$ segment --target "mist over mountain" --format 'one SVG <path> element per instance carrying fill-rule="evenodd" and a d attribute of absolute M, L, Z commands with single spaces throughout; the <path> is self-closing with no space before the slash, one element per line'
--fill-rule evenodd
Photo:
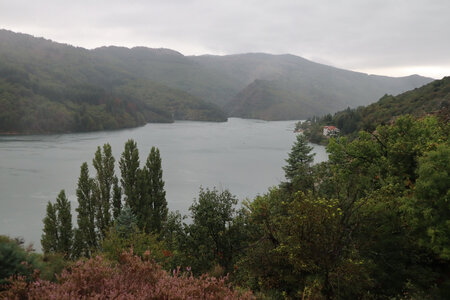
<path fill-rule="evenodd" d="M 120 67 L 146 78 L 189 93 L 200 98 L 218 105 L 225 109 L 230 116 L 271 120 L 279 120 L 304 118 L 316 114 L 330 113 L 348 107 L 355 107 L 372 103 L 386 93 L 395 95 L 423 85 L 434 79 L 414 75 L 400 78 L 372 75 L 344 70 L 309 61 L 294 55 L 276 55 L 257 53 L 217 56 L 212 55 L 192 56 L 184 56 L 177 52 L 165 49 L 152 49 L 140 47 L 130 49 L 114 47 L 103 47 L 92 50 L 102 59 L 106 59 L 111 63 L 120 61 Z"/>
<path fill-rule="evenodd" d="M 328 122 L 341 128 L 343 134 L 356 134 L 361 130 L 371 131 L 375 130 L 377 126 L 389 124 L 400 116 L 408 114 L 418 118 L 431 114 L 439 115 L 448 122 L 449 117 L 450 97 L 450 77 L 444 77 L 443 79 L 434 81 L 419 88 L 405 92 L 396 96 L 389 95 L 385 95 L 376 102 L 366 106 L 337 112 Z"/>
<path fill-rule="evenodd" d="M 139 126 L 149 122 L 171 122 L 175 119 L 182 120 L 226 121 L 226 116 L 218 106 L 204 101 L 184 91 L 172 88 L 136 75 L 125 68 L 120 68 L 120 63 L 100 59 L 91 51 L 81 48 L 53 42 L 42 38 L 0 30 L 0 104 L 3 109 L 0 115 L 0 133 L 36 133 L 104 130 Z"/>
<path fill-rule="evenodd" d="M 369 104 L 385 94 L 397 94 L 420 86 L 433 80 L 416 75 L 399 78 L 369 75 L 340 69 L 312 62 L 294 55 L 274 55 L 258 53 L 218 56 L 211 55 L 187 56 L 169 49 L 154 49 L 142 47 L 128 48 L 111 46 L 89 50 L 0 29 L 0 104 L 3 109 L 0 115 L 0 132 L 64 132 L 115 129 L 142 125 L 148 122 L 171 122 L 175 120 L 225 121 L 227 116 L 273 120 L 299 119 L 334 112 L 344 108 Z"/>
<path fill-rule="evenodd" d="M 374 132 L 380 126 L 390 125 L 395 123 L 398 118 L 408 115 L 418 119 L 431 115 L 436 116 L 443 126 L 448 123 L 450 118 L 449 114 L 450 100 L 450 76 L 441 79 L 433 81 L 419 88 L 413 89 L 395 96 L 386 94 L 376 102 L 366 106 L 361 106 L 352 109 L 348 108 L 337 112 L 333 115 L 329 114 L 319 117 L 310 118 L 308 122 L 298 122 L 296 129 L 301 129 L 306 137 L 311 143 L 320 144 L 327 144 L 329 141 L 329 136 L 324 136 L 323 133 L 324 126 L 336 126 L 339 130 L 339 134 L 352 140 L 358 138 L 361 131 Z"/>
<path fill-rule="evenodd" d="M 278 72 L 276 78 L 253 82 L 227 103 L 226 108 L 231 116 L 248 117 L 270 120 L 301 119 L 316 115 L 321 115 L 350 107 L 370 104 L 386 93 L 395 95 L 400 93 L 423 85 L 431 81 L 432 79 L 414 75 L 406 77 L 396 78 L 371 75 L 343 70 L 310 62 L 293 56 L 284 56 L 280 65 L 283 70 Z M 270 91 L 267 93 L 260 93 L 261 90 Z"/>

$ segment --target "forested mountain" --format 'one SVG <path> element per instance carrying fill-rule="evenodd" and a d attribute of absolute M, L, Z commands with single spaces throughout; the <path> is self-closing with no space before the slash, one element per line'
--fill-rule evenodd
<path fill-rule="evenodd" d="M 348 108 L 338 112 L 333 115 L 329 114 L 319 118 L 315 117 L 309 118 L 309 122 L 299 122 L 296 127 L 303 129 L 306 136 L 312 143 L 325 144 L 328 142 L 328 138 L 322 135 L 323 126 L 330 125 L 338 127 L 341 136 L 343 135 L 347 136 L 351 139 L 356 138 L 361 130 L 372 132 L 380 125 L 385 125 L 393 123 L 395 119 L 403 115 L 410 115 L 421 118 L 429 114 L 437 115 L 443 120 L 449 121 L 450 91 L 450 77 L 444 77 L 443 79 L 434 81 L 419 88 L 394 96 L 386 94 L 376 102 L 367 106 L 363 106 L 353 109 Z"/>
<path fill-rule="evenodd" d="M 113 64 L 97 58 L 92 51 L 57 43 L 27 35 L 0 30 L 0 133 L 27 133 L 66 132 L 114 129 L 142 125 L 148 122 L 171 122 L 175 119 L 225 121 L 227 116 L 215 105 L 206 102 L 185 92 L 159 84 L 138 76 Z"/>
<path fill-rule="evenodd" d="M 354 107 L 371 103 L 386 93 L 397 94 L 415 88 L 433 80 L 416 75 L 398 78 L 370 75 L 340 69 L 312 62 L 294 55 L 274 55 L 258 53 L 218 56 L 211 55 L 193 56 L 185 56 L 169 49 L 153 49 L 138 47 L 130 49 L 117 47 L 103 47 L 93 50 L 98 57 L 140 76 L 189 93 L 207 101 L 217 104 L 225 109 L 230 116 L 271 120 L 299 119 L 318 114 L 331 113 L 349 106 Z"/>
<path fill-rule="evenodd" d="M 431 80 L 417 75 L 400 78 L 375 76 L 343 70 L 319 64 L 291 55 L 248 54 L 221 56 L 184 56 L 176 51 L 165 49 L 106 47 L 89 50 L 0 29 L 0 132 L 29 133 L 84 131 L 131 127 L 141 125 L 147 122 L 171 122 L 175 119 L 192 120 L 225 121 L 226 116 L 222 109 L 232 116 L 273 120 L 296 119 L 329 113 L 345 108 L 368 104 L 386 93 L 395 94 L 423 85 Z"/>
<path fill-rule="evenodd" d="M 379 98 L 381 90 L 389 90 L 394 94 L 420 86 L 427 82 L 421 77 L 415 75 L 398 79 L 390 78 L 391 81 L 384 81 L 380 78 L 370 76 L 364 79 L 364 75 L 347 81 L 344 77 L 329 78 L 325 73 L 316 78 L 299 79 L 297 83 L 293 79 L 283 78 L 276 80 L 256 80 L 243 90 L 226 105 L 226 109 L 231 116 L 271 120 L 304 119 L 313 115 L 318 115 L 336 111 L 348 107 L 355 107 L 368 104 Z M 403 89 L 400 87 L 409 87 Z"/>
<path fill-rule="evenodd" d="M 300 94 L 293 92 L 288 89 L 284 89 L 277 84 L 277 82 L 265 80 L 256 80 L 241 91 L 240 91 L 232 101 L 228 102 L 225 108 L 232 116 L 236 116 L 246 118 L 270 120 L 286 120 L 305 119 L 313 115 L 317 115 L 329 110 L 326 106 L 319 101 L 315 101 L 307 96 L 300 96 Z"/>
<path fill-rule="evenodd" d="M 360 107 L 356 109 L 349 109 L 338 112 L 332 117 L 326 116 L 322 118 L 321 123 L 326 123 L 335 125 L 341 129 L 341 133 L 346 134 L 356 133 L 361 130 L 367 130 L 372 131 L 379 125 L 384 125 L 393 121 L 396 117 L 407 114 L 419 117 L 432 113 L 439 114 L 448 114 L 448 109 L 450 105 L 450 77 L 444 77 L 443 79 L 434 81 L 422 87 L 401 94 L 397 96 L 385 95 L 377 102 L 365 107 Z"/>
<path fill-rule="evenodd" d="M 419 117 L 432 113 L 437 113 L 442 110 L 448 110 L 450 103 L 450 77 L 446 77 L 441 80 L 437 80 L 422 87 L 404 93 L 397 96 L 385 95 L 378 101 L 366 107 L 363 107 L 353 110 L 354 114 L 358 115 L 359 122 L 356 125 L 356 130 L 374 130 L 379 124 L 383 125 L 391 122 L 395 118 L 402 115 L 409 114 Z M 351 109 L 335 114 L 336 124 L 344 129 L 344 131 L 349 131 L 352 129 L 348 120 L 352 114 Z M 346 129 L 345 123 L 350 128 Z"/>
<path fill-rule="evenodd" d="M 234 73 L 235 78 L 245 85 L 225 106 L 231 116 L 242 117 L 249 117 L 270 120 L 301 119 L 316 114 L 325 114 L 346 108 L 347 106 L 354 107 L 371 103 L 386 93 L 397 94 L 420 86 L 433 80 L 416 75 L 398 78 L 370 75 L 340 69 L 312 62 L 297 56 L 291 55 L 244 54 L 219 57 L 202 57 L 196 58 L 209 70 L 221 70 L 232 77 Z M 268 93 L 260 93 L 261 89 L 271 91 Z M 267 101 L 272 103 L 267 105 Z"/>

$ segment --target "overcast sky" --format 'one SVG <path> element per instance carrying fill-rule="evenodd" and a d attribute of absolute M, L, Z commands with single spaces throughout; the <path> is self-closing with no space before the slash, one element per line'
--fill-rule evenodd
<path fill-rule="evenodd" d="M 162 47 L 176 50 L 186 55 L 217 54 L 221 55 L 250 52 L 261 52 L 277 54 L 291 53 L 318 62 L 342 68 L 374 74 L 401 76 L 415 73 L 436 78 L 450 75 L 450 0 L 256 0 L 122 0 L 27 0 L 0 0 L 0 28 L 26 33 L 85 48 L 93 48 L 106 45 L 132 46 Z"/>

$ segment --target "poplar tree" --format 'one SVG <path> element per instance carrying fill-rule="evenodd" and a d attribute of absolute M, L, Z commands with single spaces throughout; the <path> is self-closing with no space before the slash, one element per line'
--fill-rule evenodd
<path fill-rule="evenodd" d="M 42 249 L 45 254 L 49 253 L 53 253 L 58 251 L 58 222 L 56 212 L 56 207 L 49 201 L 47 205 L 46 212 L 46 216 L 43 220 L 44 224 L 43 235 L 42 233 L 41 243 Z"/>
<path fill-rule="evenodd" d="M 72 220 L 71 207 L 70 203 L 67 198 L 64 190 L 61 190 L 56 200 L 57 219 L 58 229 L 58 252 L 63 253 L 66 258 L 70 257 L 72 247 L 73 237 Z"/>
<path fill-rule="evenodd" d="M 148 233 L 152 231 L 151 228 L 152 204 L 151 194 L 150 193 L 151 189 L 149 181 L 149 176 L 148 171 L 144 165 L 144 168 L 137 170 L 137 185 L 138 195 L 136 204 L 136 208 L 134 211 L 137 221 L 137 225 L 140 230 L 144 230 Z"/>
<path fill-rule="evenodd" d="M 113 215 L 114 219 L 117 219 L 121 212 L 122 208 L 121 195 L 122 197 L 122 190 L 120 186 L 119 185 L 119 181 L 117 177 L 115 176 L 114 175 L 113 186 L 113 198 L 112 202 L 113 206 Z"/>
<path fill-rule="evenodd" d="M 89 257 L 92 250 L 96 249 L 98 244 L 98 240 L 95 223 L 95 217 L 96 211 L 95 202 L 93 196 L 93 179 L 89 177 L 89 172 L 87 163 L 86 162 L 82 164 L 78 181 L 78 186 L 76 192 L 78 202 L 78 206 L 76 210 L 78 214 L 77 217 L 78 230 L 76 233 L 76 247 L 80 250 L 82 255 Z"/>
<path fill-rule="evenodd" d="M 137 214 L 138 210 L 139 195 L 138 182 L 139 158 L 139 154 L 135 140 L 129 139 L 125 145 L 124 151 L 119 162 L 119 166 L 121 171 L 121 185 L 122 185 L 125 203 L 129 205 L 134 214 Z"/>
<path fill-rule="evenodd" d="M 147 225 L 149 231 L 160 233 L 162 228 L 162 225 L 167 218 L 168 209 L 167 208 L 167 202 L 165 197 L 166 193 L 164 189 L 164 182 L 162 178 L 162 172 L 160 152 L 158 148 L 152 147 L 144 168 L 145 169 L 146 183 L 148 187 L 148 197 L 149 201 L 148 205 L 149 211 L 149 217 Z"/>
<path fill-rule="evenodd" d="M 94 194 L 96 199 L 97 217 L 97 225 L 101 236 L 104 237 L 112 223 L 111 212 L 111 195 L 114 176 L 114 166 L 115 160 L 112 154 L 111 146 L 108 144 L 104 144 L 103 149 L 103 154 L 100 147 L 98 147 L 93 160 L 93 165 L 97 173 L 95 181 L 95 185 Z"/>
<path fill-rule="evenodd" d="M 82 233 L 78 227 L 73 230 L 74 234 L 73 243 L 71 254 L 73 259 L 77 259 L 83 256 L 87 257 L 91 256 L 86 245 L 86 243 L 83 237 Z"/>

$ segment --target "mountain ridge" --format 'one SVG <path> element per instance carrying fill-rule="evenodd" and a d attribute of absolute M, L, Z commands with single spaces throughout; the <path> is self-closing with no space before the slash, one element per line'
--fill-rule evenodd
<path fill-rule="evenodd" d="M 372 102 L 386 93 L 397 94 L 432 81 L 431 78 L 416 76 L 393 77 L 374 75 L 346 70 L 313 62 L 301 57 L 290 54 L 279 54 L 253 53 L 226 55 L 210 55 L 190 56 L 178 55 L 175 61 L 170 61 L 170 65 L 161 64 L 161 58 L 146 61 L 149 57 L 123 57 L 128 50 L 124 49 L 120 59 L 124 59 L 121 63 L 135 73 L 168 86 L 186 91 L 196 96 L 225 108 L 231 106 L 227 103 L 235 100 L 236 96 L 256 80 L 279 80 L 280 88 L 303 96 L 296 100 L 306 97 L 303 92 L 306 88 L 306 93 L 320 92 L 331 86 L 324 101 L 334 102 L 337 97 L 338 103 L 330 107 L 335 111 L 350 106 L 354 107 Z M 99 55 L 109 55 L 109 59 L 119 58 L 117 53 L 106 53 L 107 49 L 96 49 Z M 156 50 L 151 48 L 142 48 L 143 53 L 152 53 Z M 232 116 L 246 116 L 241 114 L 234 115 L 232 110 L 228 110 Z M 344 94 L 334 98 L 336 92 Z M 301 112 L 300 115 L 311 114 L 311 112 Z M 353 91 L 354 87 L 360 90 L 356 93 Z M 303 89 L 298 89 L 298 85 L 303 85 Z M 321 113 L 331 112 L 322 109 Z M 342 100 L 349 97 L 349 101 Z"/>
<path fill-rule="evenodd" d="M 346 108 L 369 104 L 385 94 L 396 94 L 418 87 L 431 81 L 430 78 L 419 76 L 393 77 L 365 74 L 316 63 L 292 54 L 245 53 L 219 56 L 215 55 L 186 56 L 177 51 L 165 48 L 103 46 L 91 50 L 5 30 L 0 30 L 0 66 L 6 70 L 13 69 L 28 76 L 33 87 L 27 91 L 45 97 L 53 101 L 64 95 L 75 86 L 95 86 L 104 90 L 103 94 L 111 98 L 119 97 L 121 101 L 138 103 L 142 110 L 150 112 L 147 116 L 136 117 L 139 121 L 131 122 L 129 126 L 148 122 L 171 121 L 174 117 L 190 120 L 226 120 L 224 109 L 230 117 L 247 117 L 269 120 L 302 119 L 309 116 L 330 113 Z M 72 101 L 64 104 L 66 110 L 73 111 L 78 104 Z M 120 122 L 113 128 L 121 126 Z M 14 106 L 9 102 L 8 107 Z"/>
<path fill-rule="evenodd" d="M 128 70 L 120 68 L 114 63 L 110 64 L 96 58 L 90 50 L 59 43 L 25 34 L 18 34 L 4 30 L 0 30 L 0 105 L 3 109 L 0 119 L 0 132 L 41 133 L 86 131 L 116 129 L 139 126 L 149 122 L 173 122 L 174 117 L 181 120 L 226 121 L 226 115 L 215 105 L 204 101 L 183 91 L 168 87 L 156 82 L 140 78 Z"/>
<path fill-rule="evenodd" d="M 410 115 L 416 118 L 421 118 L 427 115 L 437 115 L 443 123 L 448 123 L 449 119 L 450 97 L 450 76 L 439 79 L 420 87 L 395 96 L 386 94 L 376 102 L 369 105 L 352 109 L 348 108 L 344 110 L 336 112 L 333 116 L 329 114 L 319 118 L 311 118 L 309 122 L 298 124 L 297 129 L 302 128 L 310 141 L 316 143 L 326 143 L 327 139 L 322 134 L 323 126 L 332 125 L 338 127 L 341 135 L 346 136 L 352 139 L 356 138 L 361 130 L 371 132 L 375 131 L 378 126 L 391 124 L 397 118 L 403 115 Z"/>

